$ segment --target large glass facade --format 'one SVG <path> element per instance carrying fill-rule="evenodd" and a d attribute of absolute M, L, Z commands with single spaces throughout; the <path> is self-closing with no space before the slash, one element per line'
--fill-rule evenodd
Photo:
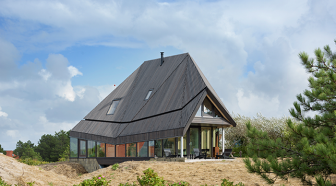
<path fill-rule="evenodd" d="M 148 155 L 147 156 L 148 150 L 148 142 L 138 142 L 137 145 L 137 157 L 147 157 Z"/>
<path fill-rule="evenodd" d="M 154 150 L 155 148 L 155 152 L 154 152 L 157 157 L 162 157 L 162 140 L 155 140 L 155 144 L 153 145 L 155 145 Z"/>
<path fill-rule="evenodd" d="M 130 144 L 126 144 L 126 157 L 136 157 L 136 143 L 128 143 Z"/>
<path fill-rule="evenodd" d="M 186 135 L 184 135 L 183 138 L 183 155 L 186 156 L 187 155 L 186 152 L 187 154 L 186 150 L 187 146 L 186 145 Z M 181 152 L 181 137 L 178 137 L 178 153 L 180 156 Z"/>
<path fill-rule="evenodd" d="M 116 145 L 116 157 L 125 157 L 125 144 L 118 144 L 120 145 Z"/>
<path fill-rule="evenodd" d="M 194 154 L 194 149 L 199 149 L 199 128 L 190 128 L 190 145 L 189 143 L 190 149 L 190 153 L 193 154 Z"/>
<path fill-rule="evenodd" d="M 210 147 L 211 143 L 211 127 L 202 127 L 201 130 L 201 150 L 204 152 L 206 152 L 208 157 L 210 157 L 211 149 L 211 145 Z"/>
<path fill-rule="evenodd" d="M 106 157 L 115 157 L 115 145 L 110 144 L 106 144 Z"/>
<path fill-rule="evenodd" d="M 149 141 L 148 148 L 148 153 L 149 157 L 154 157 L 155 153 L 153 152 L 155 152 L 154 147 L 154 141 Z"/>
<path fill-rule="evenodd" d="M 163 139 L 163 148 L 166 149 L 170 149 L 171 155 L 175 155 L 175 138 L 170 138 L 166 139 Z M 163 155 L 165 156 L 165 152 Z"/>
<path fill-rule="evenodd" d="M 97 157 L 105 157 L 105 153 L 106 155 L 105 150 L 105 143 L 97 142 Z"/>
<path fill-rule="evenodd" d="M 204 102 L 203 103 L 203 112 L 204 116 L 213 116 L 213 106 L 208 98 L 205 98 Z"/>
<path fill-rule="evenodd" d="M 96 142 L 94 141 L 90 141 L 89 139 L 88 144 L 88 157 L 96 157 Z"/>
<path fill-rule="evenodd" d="M 70 157 L 73 157 L 77 158 L 78 156 L 78 140 L 79 139 L 70 137 Z"/>
<path fill-rule="evenodd" d="M 86 141 L 84 140 L 80 140 L 80 148 L 79 157 L 86 157 Z"/>

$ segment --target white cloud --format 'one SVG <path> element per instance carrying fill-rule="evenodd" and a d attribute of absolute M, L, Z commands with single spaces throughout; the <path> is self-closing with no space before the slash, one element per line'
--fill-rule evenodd
<path fill-rule="evenodd" d="M 19 131 L 17 130 L 8 130 L 7 129 L 6 134 L 14 139 L 16 139 L 19 133 Z"/>
<path fill-rule="evenodd" d="M 0 117 L 5 117 L 5 119 L 8 115 L 8 114 L 2 111 L 1 112 L 2 108 L 0 106 Z"/>
<path fill-rule="evenodd" d="M 336 19 L 336 2 L 331 0 L 321 1 L 300 0 L 296 1 L 217 1 L 209 3 L 205 1 L 178 1 L 161 3 L 154 1 L 96 1 L 90 0 L 76 1 L 42 1 L 36 0 L 28 1 L 21 0 L 17 1 L 0 1 L 0 9 L 2 21 L 1 36 L 9 41 L 0 40 L 0 100 L 15 126 L 26 127 L 25 123 L 33 124 L 42 116 L 46 117 L 45 125 L 67 122 L 71 123 L 84 117 L 100 100 L 104 98 L 114 89 L 113 85 L 99 86 L 72 86 L 72 77 L 83 75 L 78 69 L 70 65 L 67 57 L 60 54 L 49 54 L 45 69 L 38 60 L 27 64 L 19 70 L 16 63 L 20 56 L 20 52 L 51 51 L 55 53 L 68 47 L 85 45 L 94 46 L 100 45 L 126 48 L 143 47 L 155 48 L 168 46 L 190 53 L 223 101 L 229 111 L 253 117 L 258 111 L 267 116 L 279 116 L 288 115 L 288 110 L 296 99 L 296 94 L 301 93 L 307 86 L 307 75 L 297 56 L 301 50 L 313 54 L 314 49 L 328 44 L 332 47 L 336 31 Z"/>
<path fill-rule="evenodd" d="M 272 98 L 267 98 L 267 96 L 254 95 L 253 93 L 249 92 L 249 96 L 244 95 L 244 91 L 240 88 L 236 94 L 238 100 L 238 104 L 241 110 L 248 114 L 249 115 L 254 115 L 258 113 L 259 112 L 266 114 L 264 115 L 269 115 L 278 112 L 278 109 L 280 104 L 279 100 L 279 96 L 276 96 Z"/>
<path fill-rule="evenodd" d="M 70 66 L 69 65 L 68 69 L 71 75 L 71 77 L 73 77 L 79 75 L 83 75 L 76 67 Z"/>
<path fill-rule="evenodd" d="M 41 70 L 38 74 L 46 81 L 51 77 L 51 73 L 45 70 L 46 69 L 41 69 Z"/>

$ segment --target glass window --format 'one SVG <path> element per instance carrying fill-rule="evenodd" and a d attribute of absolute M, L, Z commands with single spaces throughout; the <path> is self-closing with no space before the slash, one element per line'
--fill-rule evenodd
<path fill-rule="evenodd" d="M 155 152 L 154 152 L 157 157 L 162 157 L 162 140 L 155 140 L 155 145 L 154 143 L 155 147 L 154 148 Z"/>
<path fill-rule="evenodd" d="M 96 144 L 95 146 L 96 142 L 94 141 L 90 141 L 89 139 L 88 144 L 88 157 L 96 157 Z"/>
<path fill-rule="evenodd" d="M 215 108 L 215 117 L 222 117 L 222 116 L 218 110 L 219 109 Z"/>
<path fill-rule="evenodd" d="M 116 145 L 116 157 L 125 157 L 125 144 L 119 144 L 121 145 Z"/>
<path fill-rule="evenodd" d="M 213 116 L 213 111 L 212 113 L 213 108 L 211 107 L 213 106 L 208 98 L 205 98 L 204 102 L 203 103 L 203 110 L 204 116 Z"/>
<path fill-rule="evenodd" d="M 105 143 L 103 143 L 97 142 L 97 150 L 98 154 L 97 152 L 97 157 L 105 157 Z"/>
<path fill-rule="evenodd" d="M 199 149 L 199 128 L 190 128 L 190 150 L 191 154 L 195 154 L 194 151 L 194 149 Z"/>
<path fill-rule="evenodd" d="M 114 100 L 114 102 L 113 100 L 109 110 L 107 114 L 113 115 L 120 101 L 121 100 Z"/>
<path fill-rule="evenodd" d="M 137 145 L 137 157 L 147 157 L 148 147 L 148 142 L 138 142 Z"/>
<path fill-rule="evenodd" d="M 170 149 L 171 155 L 175 155 L 175 138 L 170 138 L 166 139 L 163 139 L 163 148 L 166 149 Z M 165 152 L 164 155 L 165 156 L 166 156 Z"/>
<path fill-rule="evenodd" d="M 136 157 L 136 143 L 128 143 L 130 144 L 126 144 L 126 157 Z"/>
<path fill-rule="evenodd" d="M 80 140 L 80 150 L 79 157 L 86 157 L 86 141 L 82 140 Z"/>
<path fill-rule="evenodd" d="M 115 145 L 110 144 L 106 144 L 106 157 L 115 157 Z"/>
<path fill-rule="evenodd" d="M 183 137 L 183 155 L 186 155 L 186 133 Z M 181 137 L 179 137 L 178 140 L 178 153 L 180 156 L 181 152 Z"/>
<path fill-rule="evenodd" d="M 195 116 L 200 117 L 202 116 L 201 111 L 202 103 L 198 110 Z"/>
<path fill-rule="evenodd" d="M 201 149 L 202 151 L 206 151 L 206 152 L 208 156 L 209 158 L 210 156 L 210 152 L 211 148 L 210 150 L 211 136 L 211 128 L 209 127 L 202 127 L 201 130 Z"/>
<path fill-rule="evenodd" d="M 148 150 L 149 153 L 149 157 L 154 157 L 154 141 L 149 141 Z"/>
<path fill-rule="evenodd" d="M 152 90 L 149 90 L 148 94 L 146 96 L 145 100 L 148 100 L 152 92 Z"/>
<path fill-rule="evenodd" d="M 77 159 L 78 155 L 78 140 L 79 139 L 70 137 L 70 157 L 76 157 Z"/>

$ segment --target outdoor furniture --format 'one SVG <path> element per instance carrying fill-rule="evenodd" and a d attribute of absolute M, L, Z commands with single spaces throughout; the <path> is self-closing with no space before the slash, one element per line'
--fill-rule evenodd
<path fill-rule="evenodd" d="M 203 156 L 204 154 L 205 159 L 207 159 L 207 155 L 210 150 L 211 149 L 201 149 L 202 151 Z"/>
<path fill-rule="evenodd" d="M 171 149 L 164 149 L 164 154 L 165 152 L 166 157 L 172 158 L 173 157 L 177 157 L 177 155 L 173 155 L 171 152 Z"/>
<path fill-rule="evenodd" d="M 232 153 L 232 149 L 225 149 L 223 153 L 221 154 L 223 155 L 216 155 L 216 160 L 217 158 L 226 159 L 234 159 Z"/>
<path fill-rule="evenodd" d="M 195 156 L 194 159 L 199 158 L 199 159 L 203 158 L 206 159 L 206 155 L 200 153 L 200 152 L 198 148 L 194 148 L 194 150 L 193 148 Z"/>

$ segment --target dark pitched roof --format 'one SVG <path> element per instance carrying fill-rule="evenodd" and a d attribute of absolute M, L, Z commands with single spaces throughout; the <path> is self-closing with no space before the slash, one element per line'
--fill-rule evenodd
<path fill-rule="evenodd" d="M 81 121 L 70 131 L 70 136 L 101 141 L 114 144 L 149 140 L 163 138 L 181 136 L 185 133 L 203 100 L 207 96 L 222 114 L 229 124 L 236 126 L 236 124 L 220 99 L 197 65 L 188 53 L 173 56 L 165 57 L 163 65 L 160 67 L 161 59 L 157 59 L 146 61 L 102 101 Z M 121 99 L 114 115 L 106 115 L 111 105 L 112 101 L 117 99 Z M 153 90 L 149 100 L 144 100 L 149 90 Z"/>

